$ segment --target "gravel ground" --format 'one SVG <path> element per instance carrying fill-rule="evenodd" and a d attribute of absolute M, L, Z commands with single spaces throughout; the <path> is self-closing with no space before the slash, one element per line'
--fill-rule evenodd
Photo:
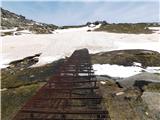
<path fill-rule="evenodd" d="M 144 92 L 142 96 L 142 99 L 147 103 L 148 107 L 151 112 L 152 113 L 147 113 L 150 114 L 154 117 L 155 120 L 159 120 L 160 118 L 160 93 L 158 92 Z"/>

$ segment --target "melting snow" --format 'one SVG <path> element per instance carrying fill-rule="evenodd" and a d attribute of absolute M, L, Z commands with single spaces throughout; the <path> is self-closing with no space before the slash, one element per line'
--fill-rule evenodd
<path fill-rule="evenodd" d="M 104 81 L 99 82 L 104 85 L 105 84 L 107 83 Z"/>
<path fill-rule="evenodd" d="M 0 67 L 12 61 L 24 58 L 25 57 L 34 55 L 38 53 L 42 53 L 42 54 L 39 58 L 39 63 L 38 61 L 37 66 L 43 65 L 63 57 L 71 55 L 74 50 L 84 48 L 88 48 L 90 52 L 91 53 L 104 52 L 113 50 L 128 49 L 141 49 L 154 50 L 160 52 L 160 43 L 159 34 L 156 33 L 152 34 L 121 34 L 117 33 L 99 32 L 87 32 L 87 30 L 92 30 L 96 28 L 100 27 L 100 25 L 93 27 L 85 26 L 87 27 L 76 28 L 57 30 L 53 32 L 56 34 L 27 34 L 16 36 L 7 36 L 1 37 L 0 41 L 2 44 L 2 58 Z M 132 73 L 128 72 L 128 75 L 135 73 L 139 73 L 139 67 L 132 66 Z M 117 77 L 118 75 L 121 71 L 120 69 L 119 72 L 117 70 Z M 126 70 L 127 69 L 122 67 L 122 69 Z M 116 73 L 111 73 L 114 74 Z"/>
<path fill-rule="evenodd" d="M 17 31 L 13 33 L 16 34 L 16 33 L 19 34 L 17 33 L 22 34 L 32 34 L 32 32 L 28 30 L 20 30 L 22 31 Z"/>
<path fill-rule="evenodd" d="M 142 65 L 142 64 L 137 62 L 133 62 L 134 67 L 135 66 L 137 66 L 141 67 Z"/>
<path fill-rule="evenodd" d="M 87 32 L 89 30 L 93 30 L 100 27 L 102 25 L 100 24 L 96 26 L 88 26 L 76 28 L 60 29 L 56 29 L 58 30 L 53 31 L 53 33 L 66 33 L 67 31 L 67 33 L 71 32 L 75 33 L 73 32 Z"/>
<path fill-rule="evenodd" d="M 153 32 L 158 33 L 160 34 L 160 27 L 149 27 L 150 30 L 153 30 Z"/>
<path fill-rule="evenodd" d="M 5 30 L 0 29 L 1 34 L 2 33 L 9 32 L 13 32 L 17 30 L 17 26 L 16 28 L 10 29 L 3 29 Z"/>
<path fill-rule="evenodd" d="M 118 65 L 102 64 L 94 64 L 93 67 L 94 71 L 95 69 L 95 74 L 98 75 L 107 75 L 113 77 L 118 77 L 123 78 L 128 77 L 141 73 L 143 71 L 149 72 L 152 73 L 160 73 L 160 67 L 147 67 L 146 69 L 140 68 L 142 67 L 132 66 L 126 66 Z"/>

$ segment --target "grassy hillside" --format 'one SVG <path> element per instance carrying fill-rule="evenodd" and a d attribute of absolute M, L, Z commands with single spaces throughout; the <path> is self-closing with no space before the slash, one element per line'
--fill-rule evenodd
<path fill-rule="evenodd" d="M 149 25 L 144 23 L 130 24 L 124 23 L 120 23 L 118 24 L 102 24 L 101 27 L 96 29 L 95 31 L 104 31 L 108 32 L 121 33 L 137 34 L 143 34 L 141 33 L 148 34 L 152 33 L 152 31 L 148 29 L 148 27 Z"/>

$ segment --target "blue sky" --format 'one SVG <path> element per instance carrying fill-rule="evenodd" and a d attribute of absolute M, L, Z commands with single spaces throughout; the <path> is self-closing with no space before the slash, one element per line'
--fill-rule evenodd
<path fill-rule="evenodd" d="M 114 1 L 96 1 L 92 2 L 88 0 L 84 1 L 77 1 L 79 2 L 73 1 L 42 1 L 9 1 L 5 0 L 7 1 L 2 1 L 2 6 L 3 8 L 22 15 L 26 16 L 26 18 L 35 20 L 40 22 L 51 23 L 62 26 L 63 25 L 75 25 L 84 24 L 89 21 L 104 20 L 111 23 L 120 23 L 125 22 L 129 23 L 134 22 L 159 22 L 160 20 L 160 16 L 159 5 L 158 0 L 149 0 L 135 1 L 131 0 L 130 2 L 126 1 L 122 1 L 118 0 Z"/>

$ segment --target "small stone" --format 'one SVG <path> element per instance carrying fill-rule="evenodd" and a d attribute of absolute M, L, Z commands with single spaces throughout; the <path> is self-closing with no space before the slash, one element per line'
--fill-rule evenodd
<path fill-rule="evenodd" d="M 116 96 L 123 95 L 125 93 L 123 92 L 120 92 L 116 93 Z"/>
<path fill-rule="evenodd" d="M 8 90 L 6 89 L 8 88 L 2 88 L 4 89 L 0 89 L 1 92 L 4 91 Z"/>
<path fill-rule="evenodd" d="M 104 85 L 105 84 L 107 83 L 104 81 L 99 82 Z"/>
<path fill-rule="evenodd" d="M 21 68 L 20 71 L 23 71 L 24 69 L 25 68 Z"/>
<path fill-rule="evenodd" d="M 145 112 L 146 115 L 148 115 L 148 112 Z"/>
<path fill-rule="evenodd" d="M 30 75 L 31 78 L 35 77 L 33 76 L 35 75 Z"/>

